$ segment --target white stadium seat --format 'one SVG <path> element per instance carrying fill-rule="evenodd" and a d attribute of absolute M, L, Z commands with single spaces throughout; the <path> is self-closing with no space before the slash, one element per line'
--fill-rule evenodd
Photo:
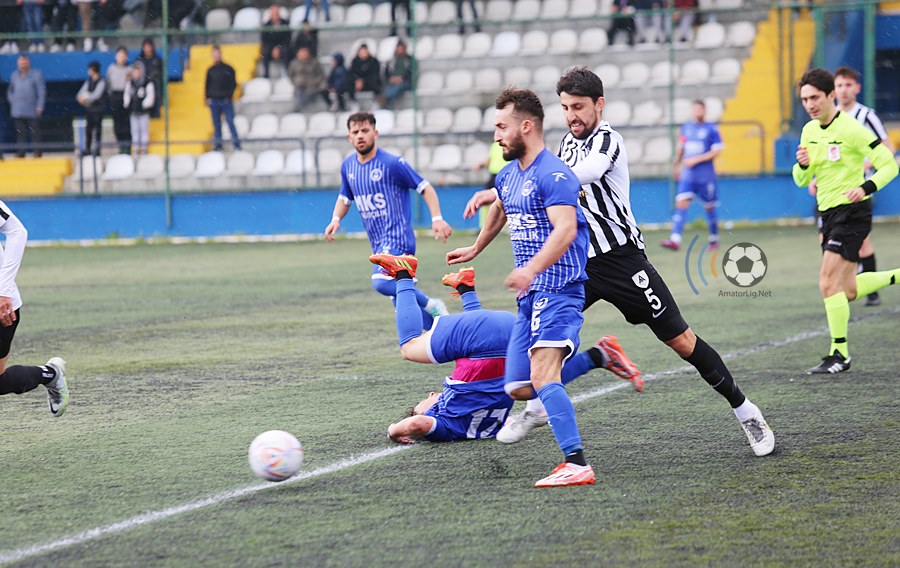
<path fill-rule="evenodd" d="M 716 49 L 722 47 L 725 42 L 725 29 L 723 25 L 717 22 L 708 22 L 698 27 L 694 43 L 694 47 L 698 49 Z"/>
<path fill-rule="evenodd" d="M 104 170 L 104 165 L 102 160 L 99 156 L 95 157 L 90 155 L 84 155 L 79 163 L 79 167 L 73 175 L 74 179 L 78 179 L 83 176 L 86 179 L 93 179 L 95 175 L 98 177 L 102 175 Z"/>
<path fill-rule="evenodd" d="M 521 38 L 517 31 L 504 31 L 499 33 L 495 36 L 491 53 L 491 57 L 511 57 L 517 55 L 521 47 Z"/>
<path fill-rule="evenodd" d="M 574 0 L 570 5 L 568 16 L 570 19 L 575 20 L 583 18 L 589 18 L 597 15 L 598 9 L 597 0 Z"/>
<path fill-rule="evenodd" d="M 254 157 L 250 152 L 244 151 L 235 151 L 227 158 L 226 175 L 233 176 L 241 176 L 248 175 L 254 170 Z"/>
<path fill-rule="evenodd" d="M 398 41 L 399 43 L 400 38 L 396 36 L 389 36 L 381 39 L 377 46 L 376 58 L 382 63 L 392 61 L 396 48 Z"/>
<path fill-rule="evenodd" d="M 703 85 L 709 80 L 710 70 L 710 65 L 706 60 L 700 59 L 691 59 L 683 64 L 679 78 L 678 83 L 683 86 L 692 85 Z"/>
<path fill-rule="evenodd" d="M 272 83 L 269 79 L 263 78 L 253 78 L 243 84 L 241 102 L 262 102 L 267 101 L 272 91 Z"/>
<path fill-rule="evenodd" d="M 424 169 L 430 166 L 432 155 L 431 149 L 423 144 L 416 146 L 410 146 L 404 153 L 402 158 L 415 169 Z"/>
<path fill-rule="evenodd" d="M 249 119 L 243 115 L 236 115 L 234 119 L 235 127 L 240 138 L 245 138 L 249 131 Z M 227 140 L 231 140 L 231 132 L 230 130 L 223 121 L 222 130 L 223 139 Z"/>
<path fill-rule="evenodd" d="M 504 81 L 506 85 L 514 85 L 520 87 L 528 87 L 531 80 L 531 70 L 527 67 L 513 67 L 506 70 L 504 77 Z"/>
<path fill-rule="evenodd" d="M 675 124 L 683 124 L 691 120 L 692 101 L 686 98 L 676 98 L 673 104 L 674 110 L 671 116 L 672 120 Z"/>
<path fill-rule="evenodd" d="M 467 169 L 473 169 L 479 164 L 483 163 L 487 158 L 489 153 L 489 145 L 484 143 L 476 141 L 466 147 L 463 153 L 463 159 L 462 166 Z"/>
<path fill-rule="evenodd" d="M 417 2 L 415 8 L 415 22 L 418 24 L 427 24 L 430 14 L 428 3 L 424 2 Z"/>
<path fill-rule="evenodd" d="M 165 167 L 164 157 L 159 155 L 150 154 L 146 154 L 139 157 L 135 165 L 135 169 L 133 179 L 155 179 L 164 175 Z M 169 161 L 170 167 L 170 177 L 172 177 L 172 167 L 175 156 L 171 156 Z M 192 159 L 189 172 L 193 172 L 193 161 Z"/>
<path fill-rule="evenodd" d="M 217 31 L 226 30 L 231 27 L 231 16 L 229 10 L 218 8 L 209 11 L 206 16 L 205 21 L 205 26 L 208 31 Z"/>
<path fill-rule="evenodd" d="M 557 20 L 565 18 L 569 10 L 569 0 L 543 0 L 543 4 L 541 5 L 540 18 L 542 20 Z M 581 0 L 574 0 L 576 4 Z"/>
<path fill-rule="evenodd" d="M 704 97 L 704 101 L 706 109 L 706 120 L 709 122 L 718 122 L 721 118 L 724 111 L 724 103 L 719 97 Z"/>
<path fill-rule="evenodd" d="M 440 25 L 448 24 L 456 20 L 456 7 L 455 3 L 448 0 L 439 0 L 430 5 L 428 16 L 428 23 Z M 423 3 L 418 3 L 416 8 Z"/>
<path fill-rule="evenodd" d="M 110 181 L 115 180 L 122 180 L 130 178 L 135 173 L 135 164 L 133 159 L 130 155 L 124 154 L 116 154 L 107 161 L 105 169 L 102 175 L 101 179 Z"/>
<path fill-rule="evenodd" d="M 645 101 L 634 106 L 630 125 L 635 126 L 651 126 L 659 123 L 663 116 L 663 109 L 654 101 Z"/>
<path fill-rule="evenodd" d="M 306 116 L 301 113 L 289 113 L 281 116 L 278 133 L 278 137 L 283 138 L 298 138 L 302 136 L 306 130 Z"/>
<path fill-rule="evenodd" d="M 346 10 L 344 20 L 344 24 L 347 26 L 357 26 L 361 27 L 370 25 L 373 18 L 373 9 L 370 3 L 364 2 L 360 2 L 349 5 Z"/>
<path fill-rule="evenodd" d="M 555 91 L 556 86 L 562 73 L 560 69 L 553 65 L 540 66 L 535 70 L 532 76 L 532 88 L 539 90 L 551 90 Z"/>
<path fill-rule="evenodd" d="M 351 60 L 356 56 L 358 50 L 361 45 L 366 44 L 369 50 L 371 55 L 376 55 L 374 50 L 377 50 L 379 41 L 372 37 L 359 37 L 351 43 L 351 48 L 349 51 L 349 55 L 346 60 L 348 69 L 349 69 Z"/>
<path fill-rule="evenodd" d="M 477 70 L 474 75 L 474 86 L 477 91 L 485 93 L 495 93 L 500 91 L 503 86 L 503 78 L 499 69 L 491 67 Z"/>
<path fill-rule="evenodd" d="M 619 88 L 636 88 L 646 86 L 650 78 L 650 70 L 648 66 L 641 62 L 632 62 L 622 67 L 621 72 L 621 79 L 619 83 Z"/>
<path fill-rule="evenodd" d="M 628 137 L 625 141 L 625 149 L 629 164 L 637 164 L 642 161 L 643 155 L 643 144 L 640 139 L 633 137 Z"/>
<path fill-rule="evenodd" d="M 306 10 L 305 5 L 302 4 L 293 8 L 290 14 L 289 21 L 289 27 L 295 29 L 299 29 L 301 26 L 306 14 Z M 310 16 L 316 11 L 312 10 Z"/>
<path fill-rule="evenodd" d="M 459 34 L 453 33 L 441 35 L 437 37 L 431 58 L 436 60 L 443 59 L 454 59 L 459 58 L 463 51 L 463 39 Z"/>
<path fill-rule="evenodd" d="M 215 178 L 224 174 L 226 165 L 224 154 L 218 150 L 211 152 L 207 152 L 199 156 L 197 160 L 194 176 L 198 178 Z"/>
<path fill-rule="evenodd" d="M 414 109 L 408 108 L 396 112 L 395 117 L 395 123 L 394 134 L 407 134 L 413 132 L 415 127 L 421 129 L 423 122 L 423 115 L 421 111 L 414 113 Z"/>
<path fill-rule="evenodd" d="M 285 175 L 300 175 L 315 171 L 315 161 L 313 155 L 309 150 L 301 149 L 295 149 L 288 153 L 285 159 L 283 173 Z"/>
<path fill-rule="evenodd" d="M 593 70 L 599 76 L 603 83 L 605 89 L 617 86 L 621 80 L 621 70 L 616 64 L 610 63 L 606 63 L 600 65 Z"/>
<path fill-rule="evenodd" d="M 417 82 L 418 95 L 432 95 L 440 93 L 442 91 L 444 82 L 444 73 L 437 71 L 426 71 L 421 74 Z"/>
<path fill-rule="evenodd" d="M 390 134 L 394 129 L 395 119 L 394 112 L 388 109 L 380 109 L 373 112 L 376 122 L 376 128 L 380 134 Z"/>
<path fill-rule="evenodd" d="M 728 30 L 726 43 L 730 46 L 737 47 L 748 47 L 752 45 L 756 35 L 756 27 L 752 22 L 744 21 L 740 21 L 732 24 Z"/>
<path fill-rule="evenodd" d="M 546 130 L 553 129 L 559 129 L 566 128 L 567 124 L 565 118 L 561 105 L 557 104 L 544 106 L 544 127 Z"/>
<path fill-rule="evenodd" d="M 472 72 L 467 69 L 455 69 L 446 74 L 444 93 L 453 94 L 466 93 L 472 90 L 474 85 L 474 80 Z"/>
<path fill-rule="evenodd" d="M 727 84 L 737 82 L 741 72 L 741 65 L 740 61 L 734 58 L 723 58 L 715 61 L 712 65 L 709 81 L 714 84 Z"/>
<path fill-rule="evenodd" d="M 321 173 L 338 172 L 345 157 L 345 155 L 339 150 L 335 148 L 324 148 L 318 152 L 317 158 L 318 164 L 318 171 Z"/>
<path fill-rule="evenodd" d="M 428 110 L 425 114 L 423 131 L 427 133 L 438 133 L 447 132 L 453 124 L 453 111 L 445 107 L 438 107 Z"/>
<path fill-rule="evenodd" d="M 257 116 L 253 118 L 247 138 L 251 139 L 270 139 L 275 137 L 278 131 L 279 119 L 275 114 L 265 113 Z"/>
<path fill-rule="evenodd" d="M 513 3 L 509 0 L 487 0 L 484 13 L 484 19 L 488 20 L 504 22 L 512 18 L 513 10 Z"/>
<path fill-rule="evenodd" d="M 513 11 L 513 20 L 534 20 L 538 18 L 541 10 L 541 4 L 540 0 L 516 0 Z"/>
<path fill-rule="evenodd" d="M 589 54 L 601 52 L 608 47 L 608 36 L 607 31 L 601 28 L 588 28 L 581 33 L 577 48 L 577 52 L 583 54 Z"/>
<path fill-rule="evenodd" d="M 324 111 L 315 113 L 308 118 L 306 136 L 311 137 L 320 137 L 329 136 L 333 134 L 335 130 L 335 115 L 331 112 Z"/>
<path fill-rule="evenodd" d="M 649 86 L 666 86 L 675 83 L 678 77 L 679 71 L 678 63 L 672 64 L 667 59 L 654 64 L 650 71 L 650 75 Z"/>
<path fill-rule="evenodd" d="M 374 6 L 372 20 L 372 25 L 379 26 L 386 26 L 391 24 L 391 2 L 383 2 Z"/>
<path fill-rule="evenodd" d="M 194 156 L 189 154 L 177 154 L 169 157 L 169 177 L 176 179 L 189 177 L 194 174 L 196 162 Z"/>
<path fill-rule="evenodd" d="M 274 102 L 285 102 L 294 100 L 295 94 L 295 89 L 289 78 L 283 77 L 274 81 L 271 94 L 268 100 Z"/>
<path fill-rule="evenodd" d="M 443 144 L 436 147 L 433 152 L 430 167 L 437 171 L 445 172 L 455 170 L 459 168 L 462 162 L 462 152 L 460 148 L 457 144 Z"/>
<path fill-rule="evenodd" d="M 352 113 L 349 111 L 341 111 L 335 116 L 334 127 L 331 133 L 334 136 L 342 138 L 347 135 L 347 120 Z"/>
<path fill-rule="evenodd" d="M 482 125 L 481 129 L 484 131 L 493 132 L 495 129 L 495 125 L 496 109 L 492 106 L 486 108 L 483 112 Z"/>
<path fill-rule="evenodd" d="M 519 52 L 519 56 L 524 56 L 545 55 L 549 47 L 549 37 L 546 31 L 540 30 L 531 30 L 522 35 L 521 48 Z"/>
<path fill-rule="evenodd" d="M 252 7 L 245 7 L 238 10 L 235 14 L 232 24 L 232 29 L 237 30 L 254 30 L 260 28 L 262 23 L 259 9 Z"/>
<path fill-rule="evenodd" d="M 574 30 L 568 29 L 560 29 L 553 32 L 550 37 L 548 53 L 552 55 L 571 55 L 578 49 L 578 35 Z"/>
<path fill-rule="evenodd" d="M 479 130 L 482 122 L 482 112 L 478 107 L 472 106 L 465 106 L 456 110 L 454 114 L 452 126 L 450 127 L 451 132 L 473 132 Z"/>
<path fill-rule="evenodd" d="M 734 10 L 739 9 L 743 7 L 743 0 L 715 0 L 715 7 L 720 10 Z"/>
<path fill-rule="evenodd" d="M 492 44 L 492 37 L 488 34 L 484 32 L 476 32 L 470 34 L 465 38 L 462 56 L 466 58 L 482 58 L 487 56 L 490 52 Z"/>
<path fill-rule="evenodd" d="M 285 159 L 283 153 L 277 150 L 265 150 L 257 156 L 256 163 L 251 175 L 256 176 L 272 176 L 281 174 L 285 165 Z"/>
<path fill-rule="evenodd" d="M 609 122 L 612 127 L 616 128 L 628 125 L 631 119 L 631 106 L 629 102 L 624 100 L 614 100 L 606 102 L 602 112 L 603 119 Z"/>
<path fill-rule="evenodd" d="M 410 54 L 415 56 L 418 60 L 425 60 L 430 59 L 434 49 L 434 38 L 431 36 L 422 36 L 424 37 L 417 38 L 415 43 L 408 46 Z"/>
<path fill-rule="evenodd" d="M 644 151 L 643 162 L 647 164 L 666 164 L 670 163 L 674 157 L 672 143 L 668 136 L 661 136 L 649 139 L 644 146 Z"/>

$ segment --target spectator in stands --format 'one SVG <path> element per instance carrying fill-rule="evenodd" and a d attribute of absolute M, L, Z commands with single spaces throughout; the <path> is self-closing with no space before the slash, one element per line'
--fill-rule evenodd
<path fill-rule="evenodd" d="M 86 120 L 85 143 L 81 153 L 86 154 L 90 153 L 96 156 L 100 155 L 102 143 L 102 120 L 105 108 L 106 83 L 101 74 L 100 63 L 96 60 L 90 62 L 88 66 L 88 77 L 76 95 L 76 101 L 86 109 Z M 96 140 L 96 145 L 92 144 Z"/>
<path fill-rule="evenodd" d="M 130 128 L 132 139 L 132 148 L 135 156 L 147 153 L 149 142 L 149 128 L 151 111 L 154 106 L 156 97 L 155 84 L 145 75 L 143 63 L 137 61 L 132 67 L 130 80 L 126 86 L 123 98 L 124 105 L 128 109 L 130 117 Z"/>
<path fill-rule="evenodd" d="M 16 0 L 0 0 L 0 36 L 17 33 L 20 31 L 19 24 L 20 21 L 21 7 Z M 0 54 L 18 53 L 19 49 L 15 41 L 5 41 L 0 49 Z"/>
<path fill-rule="evenodd" d="M 330 22 L 329 0 L 319 0 L 321 8 L 324 13 L 325 19 L 326 22 Z M 310 13 L 314 4 L 314 0 L 305 0 L 305 6 L 306 10 L 304 18 L 304 22 L 309 22 Z"/>
<path fill-rule="evenodd" d="M 98 0 L 94 18 L 94 29 L 99 32 L 104 31 L 113 31 L 117 30 L 119 21 L 125 13 L 123 0 Z M 97 50 L 105 52 L 109 50 L 104 38 L 97 39 Z"/>
<path fill-rule="evenodd" d="M 634 7 L 631 0 L 614 0 L 611 9 L 611 13 L 614 17 L 611 26 L 608 31 L 608 41 L 609 45 L 613 45 L 617 32 L 622 31 L 626 32 L 628 37 L 628 45 L 634 45 L 635 28 Z"/>
<path fill-rule="evenodd" d="M 346 111 L 346 99 L 348 95 L 352 98 L 352 92 L 353 86 L 350 74 L 344 64 L 344 57 L 342 53 L 337 52 L 332 55 L 332 68 L 329 74 L 326 85 L 326 89 L 324 93 L 325 100 L 329 103 L 331 110 L 335 110 Z"/>
<path fill-rule="evenodd" d="M 390 107 L 395 100 L 411 89 L 412 83 L 412 78 L 413 62 L 412 58 L 408 53 L 404 42 L 399 41 L 395 49 L 394 58 L 386 66 L 385 70 L 386 86 L 384 90 L 384 101 L 386 106 Z"/>
<path fill-rule="evenodd" d="M 77 3 L 81 24 L 81 31 L 88 33 L 92 32 L 96 9 L 98 0 L 73 0 Z M 92 37 L 85 37 L 83 41 L 83 51 L 92 51 L 94 47 L 94 41 Z M 105 51 L 105 42 L 103 48 Z M 98 41 L 98 48 L 100 46 Z"/>
<path fill-rule="evenodd" d="M 288 75 L 294 87 L 297 106 L 297 110 L 302 111 L 308 104 L 321 95 L 325 85 L 325 76 L 323 68 L 317 59 L 312 58 L 308 48 L 302 47 L 297 53 L 296 57 L 291 63 L 288 70 Z"/>
<path fill-rule="evenodd" d="M 690 42 L 693 38 L 693 26 L 696 16 L 695 11 L 698 5 L 697 0 L 674 0 L 674 5 L 675 11 L 673 15 L 673 20 L 677 25 L 677 29 L 673 35 L 671 29 L 669 29 L 669 34 L 673 42 Z M 667 24 L 671 27 L 671 22 Z"/>
<path fill-rule="evenodd" d="M 350 74 L 353 80 L 354 90 L 354 95 L 364 94 L 364 97 L 355 97 L 357 100 L 369 98 L 373 99 L 380 94 L 382 90 L 380 62 L 370 54 L 367 44 L 363 43 L 358 49 L 357 54 L 350 66 Z"/>
<path fill-rule="evenodd" d="M 22 2 L 24 26 L 24 31 L 31 33 L 41 33 L 43 30 L 43 0 L 17 0 Z M 44 40 L 37 38 L 30 38 L 29 52 L 44 51 Z"/>
<path fill-rule="evenodd" d="M 635 9 L 634 21 L 636 34 L 638 41 L 648 43 L 661 43 L 663 36 L 662 11 L 661 12 L 662 5 L 660 0 L 633 0 L 633 5 Z"/>
<path fill-rule="evenodd" d="M 146 80 L 154 83 L 154 105 L 151 112 L 151 116 L 155 118 L 159 117 L 159 109 L 162 103 L 162 62 L 161 58 L 157 56 L 154 43 L 152 38 L 148 37 L 143 40 L 141 53 L 137 57 L 136 62 L 142 63 Z"/>
<path fill-rule="evenodd" d="M 270 65 L 273 61 L 279 63 L 281 68 L 280 72 L 282 76 L 287 69 L 290 55 L 289 50 L 291 39 L 291 32 L 287 27 L 288 23 L 282 19 L 281 9 L 276 3 L 269 8 L 269 19 L 264 25 L 264 30 L 261 34 L 261 48 L 265 78 L 270 78 Z"/>
<path fill-rule="evenodd" d="M 39 70 L 31 68 L 29 56 L 23 54 L 18 57 L 17 63 L 18 69 L 11 76 L 7 92 L 7 98 L 10 105 L 10 114 L 14 121 L 17 143 L 17 156 L 21 158 L 25 156 L 26 146 L 29 137 L 34 150 L 35 157 L 41 157 L 41 142 L 40 119 L 44 111 L 46 99 L 46 87 L 43 75 Z"/>
<path fill-rule="evenodd" d="M 108 66 L 105 79 L 108 92 L 114 127 L 114 131 L 119 148 L 119 152 L 125 154 L 130 153 L 131 137 L 129 118 L 129 112 L 124 103 L 124 91 L 130 79 L 131 67 L 127 62 L 128 56 L 126 47 L 120 47 L 116 50 L 115 61 Z"/>
<path fill-rule="evenodd" d="M 465 29 L 463 9 L 463 0 L 456 0 L 457 18 L 459 21 L 459 34 L 462 35 L 465 33 Z M 474 0 L 467 0 L 471 9 L 473 17 L 473 26 L 475 32 L 480 32 L 480 27 L 478 23 L 478 16 Z"/>
<path fill-rule="evenodd" d="M 399 6 L 403 8 L 406 14 L 406 32 L 407 36 L 412 36 L 410 20 L 410 3 L 416 0 L 391 0 L 391 23 L 390 36 L 397 36 L 397 7 Z"/>
<path fill-rule="evenodd" d="M 206 103 L 210 107 L 214 131 L 214 149 L 221 152 L 223 147 L 221 119 L 223 114 L 230 132 L 235 150 L 241 150 L 241 144 L 234 120 L 233 94 L 237 86 L 235 72 L 231 66 L 223 62 L 220 47 L 214 46 L 212 52 L 213 65 L 207 71 L 205 86 Z"/>
<path fill-rule="evenodd" d="M 318 33 L 316 29 L 311 27 L 308 21 L 304 21 L 301 26 L 301 29 L 296 32 L 291 40 L 291 53 L 295 54 L 300 48 L 305 47 L 309 49 L 312 57 L 318 57 Z"/>
<path fill-rule="evenodd" d="M 51 30 L 57 34 L 54 40 L 54 44 L 51 48 L 51 52 L 57 52 L 62 49 L 63 39 L 61 35 L 63 31 L 71 32 L 76 31 L 78 26 L 77 17 L 77 11 L 74 0 L 57 0 L 51 21 Z M 66 51 L 74 51 L 75 47 L 72 39 L 66 39 Z M 0 15 L 0 20 L 2 20 L 2 15 Z"/>

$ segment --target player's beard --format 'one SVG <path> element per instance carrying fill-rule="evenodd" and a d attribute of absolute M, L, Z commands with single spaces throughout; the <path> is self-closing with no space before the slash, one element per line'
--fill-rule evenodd
<path fill-rule="evenodd" d="M 361 149 L 357 148 L 357 151 L 360 157 L 368 157 L 375 147 L 374 141 L 373 143 Z"/>
<path fill-rule="evenodd" d="M 588 123 L 580 119 L 580 118 L 576 121 L 582 125 L 582 130 L 579 135 L 575 135 L 572 131 L 572 125 L 571 123 L 568 125 L 574 137 L 580 140 L 585 139 L 591 135 L 596 128 L 599 121 L 599 119 L 595 116 L 593 123 Z"/>
<path fill-rule="evenodd" d="M 506 161 L 516 160 L 522 157 L 525 153 L 526 148 L 523 135 L 519 132 L 516 137 L 507 143 L 507 145 L 503 146 L 503 159 Z"/>

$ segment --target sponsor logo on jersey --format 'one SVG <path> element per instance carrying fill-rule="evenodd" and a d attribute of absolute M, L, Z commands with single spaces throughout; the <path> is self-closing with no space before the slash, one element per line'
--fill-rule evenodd
<path fill-rule="evenodd" d="M 551 175 L 554 177 L 554 182 L 560 182 L 558 181 L 563 180 L 568 179 L 566 175 L 562 172 L 556 172 Z"/>
<path fill-rule="evenodd" d="M 366 194 L 357 196 L 356 201 L 357 207 L 362 218 L 369 219 L 387 215 L 387 202 L 384 194 L 379 192 L 374 194 Z"/>

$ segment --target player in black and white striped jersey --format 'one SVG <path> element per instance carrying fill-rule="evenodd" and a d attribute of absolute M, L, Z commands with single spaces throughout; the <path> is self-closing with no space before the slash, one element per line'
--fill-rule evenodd
<path fill-rule="evenodd" d="M 582 186 L 580 205 L 589 225 L 590 235 L 585 287 L 585 309 L 601 299 L 613 304 L 632 325 L 646 324 L 658 338 L 696 368 L 707 383 L 728 401 L 744 431 L 755 455 L 762 456 L 774 451 L 774 436 L 759 409 L 740 390 L 719 354 L 689 328 L 665 282 L 645 256 L 643 238 L 631 210 L 627 152 L 622 137 L 601 117 L 604 103 L 602 79 L 584 66 L 568 69 L 558 83 L 557 89 L 569 129 L 560 146 L 560 156 L 578 177 Z M 498 436 L 514 441 L 503 430 L 516 430 L 521 440 L 532 428 L 541 425 L 540 415 L 545 414 L 538 401 L 528 401 L 525 412 L 509 418 Z M 493 200 L 493 194 L 480 192 L 467 205 L 465 215 L 471 218 L 478 206 Z"/>

